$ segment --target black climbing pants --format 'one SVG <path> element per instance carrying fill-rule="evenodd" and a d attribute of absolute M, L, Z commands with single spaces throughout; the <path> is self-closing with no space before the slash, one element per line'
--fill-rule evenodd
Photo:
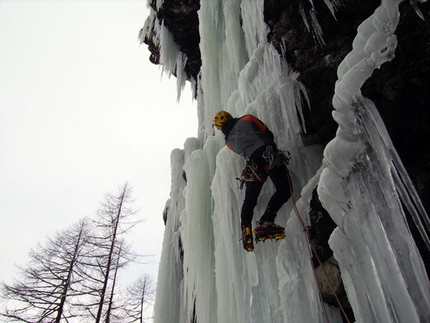
<path fill-rule="evenodd" d="M 262 216 L 259 221 L 263 221 L 274 222 L 278 211 L 288 200 L 291 196 L 289 185 L 288 170 L 285 164 L 282 164 L 268 171 L 265 170 L 267 163 L 262 157 L 258 156 L 254 161 L 257 165 L 260 171 L 266 175 L 262 181 L 246 182 L 246 190 L 241 212 L 241 225 L 251 225 L 253 216 L 253 212 L 257 202 L 261 190 L 268 175 L 274 184 L 276 190 L 270 199 L 265 212 Z"/>

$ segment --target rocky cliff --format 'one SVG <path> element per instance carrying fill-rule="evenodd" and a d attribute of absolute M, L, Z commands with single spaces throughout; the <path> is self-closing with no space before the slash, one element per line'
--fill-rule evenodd
<path fill-rule="evenodd" d="M 310 106 L 304 116 L 306 132 L 303 141 L 305 145 L 318 143 L 325 146 L 335 135 L 337 125 L 332 118 L 332 102 L 338 66 L 351 49 L 358 25 L 375 11 L 380 4 L 378 0 L 361 1 L 357 0 L 331 1 L 337 5 L 328 6 L 326 1 L 313 1 L 313 5 L 308 0 L 264 0 L 264 17 L 269 30 L 267 38 L 295 71 L 300 73 L 299 80 L 306 86 L 309 96 Z M 411 178 L 427 212 L 430 213 L 430 145 L 426 142 L 430 137 L 430 61 L 430 4 L 423 3 L 416 7 L 416 1 L 403 1 L 400 5 L 401 18 L 396 32 L 398 43 L 394 59 L 375 71 L 362 88 L 363 95 L 373 101 L 382 117 L 394 144 Z M 188 79 L 198 84 L 201 65 L 198 12 L 201 0 L 165 0 L 159 9 L 155 0 L 150 3 L 157 16 L 169 30 L 180 49 L 187 57 L 185 71 Z M 328 221 L 321 224 L 313 234 L 323 258 L 330 261 L 327 239 L 334 224 Z M 151 36 L 144 39 L 151 53 L 150 60 L 155 64 L 159 63 L 160 50 Z M 419 247 L 428 272 L 430 272 L 430 254 L 416 233 L 416 242 Z M 311 218 L 325 211 L 318 202 L 318 197 L 314 196 L 311 202 Z M 410 222 L 411 231 L 415 230 L 413 221 Z"/>
<path fill-rule="evenodd" d="M 266 0 L 264 4 L 265 8 L 265 20 L 270 29 L 268 39 L 295 70 L 300 73 L 299 79 L 306 87 L 310 96 L 310 107 L 305 116 L 307 135 L 303 139 L 305 144 L 318 143 L 325 145 L 333 138 L 337 127 L 331 116 L 334 85 L 337 78 L 336 73 L 338 65 L 351 49 L 358 25 L 376 9 L 381 2 L 377 0 L 362 1 L 356 0 L 340 1 L 338 7 L 330 9 L 323 1 L 314 1 L 314 7 L 306 0 Z M 396 148 L 428 212 L 430 211 L 430 146 L 428 142 L 430 135 L 430 58 L 430 3 L 419 4 L 424 19 L 420 18 L 407 0 L 400 4 L 401 18 L 397 31 L 398 43 L 395 59 L 383 66 L 363 85 L 363 94 L 375 103 L 384 121 Z M 156 5 L 156 1 L 152 0 L 151 6 L 157 12 L 157 16 L 171 32 L 180 49 L 187 57 L 185 69 L 188 79 L 198 80 L 201 63 L 199 44 L 198 11 L 200 7 L 200 0 L 165 0 L 159 9 Z M 155 64 L 159 64 L 159 49 L 149 36 L 145 41 L 151 53 L 150 60 Z M 321 28 L 319 35 L 308 25 L 316 18 Z"/>

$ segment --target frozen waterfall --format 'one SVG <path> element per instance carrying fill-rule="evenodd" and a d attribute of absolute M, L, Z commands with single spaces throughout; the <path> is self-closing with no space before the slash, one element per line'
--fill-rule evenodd
<path fill-rule="evenodd" d="M 298 75 L 266 40 L 267 28 L 263 22 L 263 1 L 202 1 L 199 13 L 202 62 L 200 86 L 197 90 L 199 133 L 185 142 L 184 149 L 174 150 L 171 155 L 172 171 L 171 197 L 166 205 L 167 219 L 158 278 L 154 318 L 155 323 L 192 322 L 206 323 L 285 322 L 327 322 L 342 322 L 339 309 L 322 304 L 319 299 L 317 283 L 312 270 L 308 243 L 290 201 L 279 212 L 277 222 L 286 227 L 286 238 L 280 242 L 259 243 L 253 253 L 244 252 L 240 240 L 240 212 L 243 194 L 236 179 L 244 167 L 244 161 L 225 147 L 223 135 L 211 127 L 213 114 L 223 108 L 236 116 L 251 113 L 263 120 L 274 133 L 279 149 L 290 151 L 292 158 L 289 167 L 292 177 L 297 208 L 307 224 L 312 190 L 317 186 L 321 201 L 337 225 L 330 239 L 330 245 L 340 266 L 343 282 L 357 322 L 430 322 L 430 285 L 424 266 L 406 222 L 402 202 L 414 217 L 418 229 L 428 226 L 428 217 L 392 144 L 373 102 L 361 95 L 361 87 L 374 70 L 392 59 L 397 45 L 395 31 L 399 19 L 398 0 L 383 0 L 380 7 L 360 25 L 351 51 L 340 64 L 333 102 L 333 116 L 339 126 L 336 137 L 323 149 L 319 145 L 303 146 L 302 110 L 309 108 L 306 89 L 298 80 Z M 161 57 L 164 68 L 170 71 L 181 70 L 185 59 L 162 24 L 156 22 L 161 44 Z M 261 194 L 255 214 L 261 215 L 273 190 L 269 180 Z M 182 88 L 185 77 L 178 71 L 178 90 Z M 333 14 L 337 1 L 326 2 Z M 423 239 L 429 244 L 429 239 L 422 228 Z M 318 28 L 316 21 L 312 21 L 309 28 Z M 147 18 L 152 23 L 156 15 Z"/>

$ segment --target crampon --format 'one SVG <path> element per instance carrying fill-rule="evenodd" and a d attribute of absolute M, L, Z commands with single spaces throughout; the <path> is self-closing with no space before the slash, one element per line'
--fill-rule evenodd
<path fill-rule="evenodd" d="M 282 227 L 271 222 L 263 222 L 265 223 L 260 223 L 254 230 L 255 240 L 257 243 L 260 242 L 264 242 L 268 239 L 277 241 L 285 238 L 285 229 Z"/>

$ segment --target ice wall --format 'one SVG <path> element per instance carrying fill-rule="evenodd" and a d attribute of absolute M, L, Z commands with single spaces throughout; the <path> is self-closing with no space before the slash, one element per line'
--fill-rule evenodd
<path fill-rule="evenodd" d="M 321 201 L 338 226 L 331 238 L 331 246 L 340 265 L 347 292 L 358 322 L 430 322 L 430 293 L 429 282 L 422 262 L 408 227 L 402 205 L 404 203 L 412 215 L 428 246 L 428 239 L 421 220 L 429 221 L 425 211 L 393 146 L 383 123 L 373 103 L 361 95 L 360 88 L 374 70 L 393 58 L 397 42 L 394 34 L 399 18 L 398 6 L 401 1 L 383 1 L 375 13 L 360 25 L 351 51 L 338 68 L 338 79 L 333 100 L 334 111 L 333 116 L 339 126 L 336 137 L 327 146 L 324 152 L 324 165 L 319 182 L 318 191 Z"/>
<path fill-rule="evenodd" d="M 201 79 L 197 94 L 199 122 L 198 138 L 188 138 L 183 150 L 172 151 L 172 183 L 171 198 L 166 206 L 167 220 L 158 280 L 154 319 L 155 323 L 197 322 L 327 322 L 342 322 L 338 309 L 321 304 L 311 265 L 309 246 L 290 201 L 279 212 L 277 223 L 286 226 L 286 240 L 257 245 L 253 253 L 246 253 L 241 246 L 239 215 L 244 193 L 236 180 L 244 166 L 244 161 L 225 147 L 223 135 L 211 127 L 213 114 L 223 108 L 236 116 L 251 113 L 262 119 L 274 133 L 279 148 L 290 151 L 292 158 L 290 166 L 297 208 L 307 224 L 311 191 L 318 185 L 321 198 L 338 226 L 330 241 L 341 266 L 343 279 L 358 322 L 429 322 L 429 282 L 404 218 L 400 200 L 409 205 L 419 224 L 424 216 L 420 204 L 373 104 L 359 94 L 361 86 L 374 69 L 392 58 L 396 44 L 394 32 L 399 18 L 398 1 L 383 1 L 380 8 L 360 26 L 353 49 L 340 66 L 333 104 L 336 110 L 332 115 L 340 126 L 336 137 L 323 152 L 320 146 L 303 146 L 301 138 L 305 129 L 301 128 L 302 110 L 310 108 L 305 87 L 297 80 L 298 75 L 266 40 L 267 28 L 264 23 L 262 1 L 202 1 L 199 13 L 202 61 Z M 176 68 L 183 59 L 165 34 L 165 59 Z M 255 213 L 255 220 L 263 213 L 273 188 L 269 180 L 261 194 Z M 325 1 L 333 13 L 338 1 Z"/>

